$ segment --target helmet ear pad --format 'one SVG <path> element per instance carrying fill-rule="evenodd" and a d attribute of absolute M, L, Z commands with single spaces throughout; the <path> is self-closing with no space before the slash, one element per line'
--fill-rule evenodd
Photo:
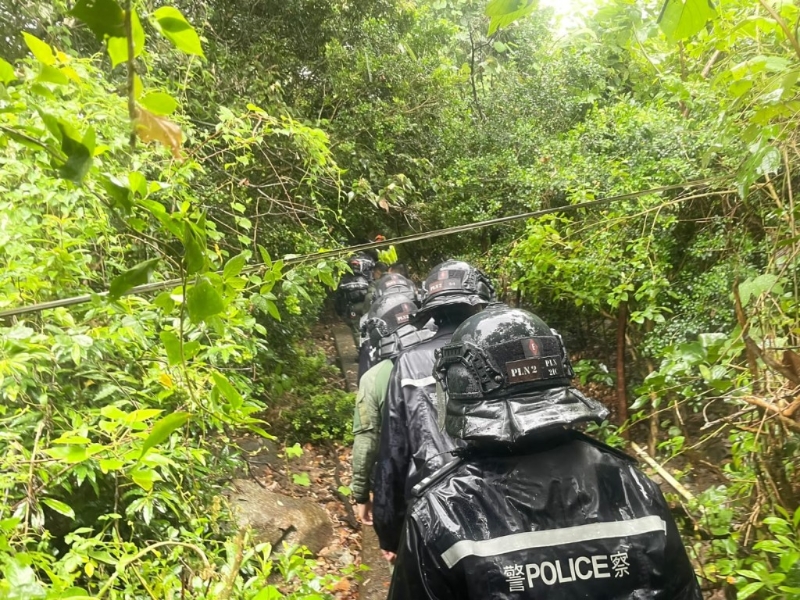
<path fill-rule="evenodd" d="M 450 365 L 447 369 L 446 384 L 448 393 L 454 393 L 462 397 L 473 396 L 479 399 L 482 394 L 482 389 L 473 371 L 463 362 Z"/>
<path fill-rule="evenodd" d="M 493 287 L 485 281 L 483 279 L 479 279 L 477 283 L 477 294 L 481 299 L 485 299 L 487 304 L 495 300 L 495 293 Z"/>
<path fill-rule="evenodd" d="M 377 322 L 372 322 L 368 324 L 367 328 L 371 346 L 373 347 L 378 347 L 382 338 L 386 335 L 384 332 L 385 327 L 382 327 L 383 323 Z"/>

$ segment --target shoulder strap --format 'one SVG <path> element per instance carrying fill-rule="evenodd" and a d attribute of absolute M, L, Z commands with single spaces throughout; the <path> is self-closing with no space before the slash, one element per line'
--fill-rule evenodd
<path fill-rule="evenodd" d="M 572 438 L 577 440 L 582 441 L 595 447 L 604 452 L 612 454 L 619 458 L 631 463 L 635 464 L 639 463 L 636 459 L 622 450 L 608 445 L 579 431 L 571 430 L 570 433 Z"/>
<path fill-rule="evenodd" d="M 429 487 L 445 478 L 449 474 L 462 465 L 464 461 L 464 457 L 458 457 L 447 463 L 441 467 L 432 474 L 422 480 L 412 488 L 412 496 L 416 498 L 422 496 Z"/>

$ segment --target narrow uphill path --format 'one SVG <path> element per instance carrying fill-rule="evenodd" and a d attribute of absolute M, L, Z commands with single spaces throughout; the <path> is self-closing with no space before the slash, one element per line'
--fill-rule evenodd
<path fill-rule="evenodd" d="M 383 600 L 387 596 L 390 577 L 388 565 L 383 558 L 373 528 L 358 523 L 350 498 L 343 493 L 350 482 L 351 447 L 345 444 L 326 441 L 304 444 L 300 449 L 250 435 L 236 440 L 247 461 L 249 473 L 233 482 L 231 504 L 240 514 L 240 520 L 252 526 L 262 540 L 271 542 L 274 547 L 306 545 L 314 551 L 314 571 L 320 575 L 345 576 L 332 590 L 337 600 Z M 328 363 L 341 369 L 342 377 L 335 382 L 336 386 L 353 393 L 357 391 L 357 352 L 348 326 L 333 320 L 317 324 L 310 333 L 314 346 L 322 350 L 328 358 Z M 271 419 L 276 424 L 281 415 L 273 415 Z"/>
<path fill-rule="evenodd" d="M 364 573 L 364 578 L 359 588 L 359 599 L 364 600 L 382 600 L 386 597 L 391 576 L 387 562 L 383 559 L 376 534 L 372 527 L 362 525 L 360 529 L 361 539 L 361 563 L 370 569 Z M 335 344 L 340 366 L 349 391 L 357 392 L 358 353 L 350 330 L 344 323 L 338 323 L 332 327 Z"/>

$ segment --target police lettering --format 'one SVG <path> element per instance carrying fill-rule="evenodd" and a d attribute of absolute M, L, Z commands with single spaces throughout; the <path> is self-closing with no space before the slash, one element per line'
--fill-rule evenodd
<path fill-rule="evenodd" d="M 525 591 L 523 571 L 523 566 L 515 564 L 504 567 L 504 575 L 506 578 L 509 585 L 509 592 L 521 591 Z"/>
<path fill-rule="evenodd" d="M 524 564 L 525 580 L 528 589 L 534 588 L 536 584 L 549 586 L 596 579 L 604 579 L 612 577 L 611 568 L 615 571 L 614 576 L 621 577 L 628 575 L 628 556 L 626 551 L 611 556 L 605 555 L 582 556 L 566 559 L 559 559 L 537 563 Z M 522 566 L 514 564 L 504 568 L 504 574 L 509 584 L 509 591 L 525 591 L 521 579 Z"/>

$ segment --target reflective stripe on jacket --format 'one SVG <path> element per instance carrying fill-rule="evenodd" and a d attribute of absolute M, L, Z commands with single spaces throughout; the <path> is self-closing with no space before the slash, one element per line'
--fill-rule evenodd
<path fill-rule="evenodd" d="M 399 355 L 391 375 L 384 411 L 379 457 L 374 485 L 373 522 L 382 550 L 397 551 L 407 502 L 411 496 L 411 489 L 426 476 L 453 459 L 452 450 L 462 444 L 449 437 L 439 425 L 433 369 L 435 351 L 449 341 L 456 326 L 441 328 L 433 338 Z"/>

